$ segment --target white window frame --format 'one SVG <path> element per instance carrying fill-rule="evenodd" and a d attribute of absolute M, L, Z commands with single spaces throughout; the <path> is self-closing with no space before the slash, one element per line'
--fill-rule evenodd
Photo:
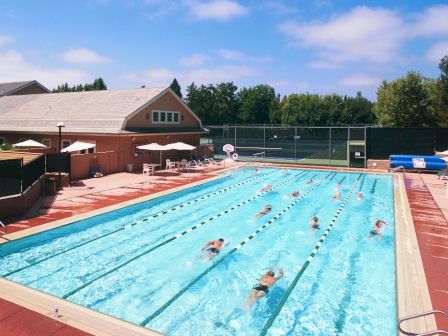
<path fill-rule="evenodd" d="M 3 142 L 0 141 L 0 146 L 4 145 L 5 143 L 6 145 L 6 137 L 2 137 L 4 136 L 0 137 L 0 140 L 3 140 Z"/>
<path fill-rule="evenodd" d="M 180 112 L 176 111 L 152 110 L 152 117 L 151 119 L 153 124 L 179 124 L 181 119 L 181 115 Z M 168 121 L 168 115 L 171 115 L 171 121 Z M 163 115 L 165 120 L 161 122 L 162 116 Z M 175 121 L 175 115 L 177 115 L 177 121 Z M 157 117 L 156 119 L 154 113 L 157 113 Z"/>
<path fill-rule="evenodd" d="M 46 146 L 51 148 L 51 139 L 49 138 L 42 138 L 42 144 L 46 145 Z M 46 140 L 48 143 L 48 145 L 45 144 Z"/>

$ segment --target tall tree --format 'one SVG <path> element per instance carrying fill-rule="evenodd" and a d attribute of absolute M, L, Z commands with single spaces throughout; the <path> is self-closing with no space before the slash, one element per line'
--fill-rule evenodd
<path fill-rule="evenodd" d="M 84 91 L 103 90 L 107 90 L 107 87 L 105 83 L 101 77 L 94 79 L 93 83 L 85 83 L 84 85 L 80 84 L 69 87 L 67 83 L 62 84 L 57 86 L 57 88 L 51 91 L 55 93 L 60 92 L 73 92 Z"/>
<path fill-rule="evenodd" d="M 181 87 L 178 82 L 176 78 L 175 77 L 170 85 L 170 88 L 176 93 L 178 97 L 182 99 Z"/>
<path fill-rule="evenodd" d="M 276 100 L 275 90 L 268 85 L 259 85 L 249 88 L 244 88 L 239 92 L 240 105 L 238 117 L 241 123 L 251 123 L 260 124 L 269 123 L 270 116 L 277 105 Z"/>
<path fill-rule="evenodd" d="M 380 86 L 377 91 L 377 102 L 374 106 L 374 111 L 378 118 L 378 120 L 383 126 L 398 127 L 417 127 L 434 126 L 437 124 L 432 101 L 431 92 L 429 88 L 429 81 L 418 73 L 414 72 L 409 72 L 405 77 L 397 79 L 389 83 L 385 81 Z"/>
<path fill-rule="evenodd" d="M 344 109 L 340 121 L 341 125 L 356 124 L 374 124 L 376 121 L 376 117 L 373 111 L 373 103 L 364 97 L 362 96 L 361 92 L 357 92 L 356 97 L 344 97 Z"/>
<path fill-rule="evenodd" d="M 448 127 L 448 54 L 441 59 L 439 64 L 439 68 L 441 72 L 440 76 L 437 80 L 433 93 L 435 97 L 434 99 L 435 113 L 437 117 L 439 124 L 444 127 Z"/>

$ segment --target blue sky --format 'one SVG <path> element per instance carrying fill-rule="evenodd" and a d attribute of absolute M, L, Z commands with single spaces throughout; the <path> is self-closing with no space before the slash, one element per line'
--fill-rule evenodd
<path fill-rule="evenodd" d="M 10 1 L 0 0 L 0 82 L 35 79 L 52 88 L 63 82 L 74 84 L 89 82 L 101 75 L 111 89 L 130 88 L 145 86 L 168 86 L 175 76 L 184 90 L 193 80 L 197 85 L 233 81 L 239 87 L 270 83 L 280 95 L 296 92 L 354 94 L 359 91 L 374 100 L 376 89 L 383 79 L 390 80 L 403 75 L 411 69 L 430 77 L 439 76 L 438 63 L 443 55 L 448 54 L 448 3 L 440 1 L 363 1 L 300 0 L 293 1 L 253 0 L 144 0 Z"/>

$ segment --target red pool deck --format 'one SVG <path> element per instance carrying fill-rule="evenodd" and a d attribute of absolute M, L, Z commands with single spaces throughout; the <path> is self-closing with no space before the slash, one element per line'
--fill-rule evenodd
<path fill-rule="evenodd" d="M 434 309 L 438 309 L 448 312 L 448 223 L 447 219 L 448 211 L 448 196 L 446 193 L 446 183 L 437 179 L 437 176 L 425 174 L 406 174 L 405 181 L 405 185 L 415 229 L 432 304 Z M 437 316 L 436 321 L 439 329 L 448 330 L 448 319 Z"/>

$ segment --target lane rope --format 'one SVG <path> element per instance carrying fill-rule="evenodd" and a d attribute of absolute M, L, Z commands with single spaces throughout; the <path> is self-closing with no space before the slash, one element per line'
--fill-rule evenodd
<path fill-rule="evenodd" d="M 161 242 L 147 250 L 120 264 L 99 276 L 87 282 L 66 294 L 61 297 L 65 299 L 71 296 L 77 292 L 83 289 L 100 279 L 125 266 L 131 262 L 143 256 L 148 254 L 161 247 L 191 232 L 212 221 L 217 218 L 229 213 L 234 210 L 248 203 L 289 182 L 294 179 L 298 176 L 308 172 L 302 171 L 297 174 L 292 176 L 285 180 L 273 186 L 270 190 L 264 191 L 246 200 L 203 221 L 189 228 L 184 230 L 173 236 Z"/>
<path fill-rule="evenodd" d="M 124 226 L 112 231 L 83 242 L 83 243 L 76 245 L 64 250 L 39 260 L 31 264 L 27 265 L 6 273 L 1 276 L 7 277 L 17 273 L 60 255 L 81 247 L 98 240 L 104 238 L 132 227 L 136 225 L 172 212 L 179 209 L 183 208 L 188 205 L 194 204 L 207 199 L 215 195 L 223 193 L 230 190 L 266 176 L 278 171 L 275 170 L 268 173 L 264 173 L 252 178 L 235 184 L 230 186 L 205 195 L 195 199 L 175 206 L 169 209 L 161 211 L 151 216 Z"/>
<path fill-rule="evenodd" d="M 322 235 L 307 259 L 306 260 L 285 293 L 282 297 L 275 310 L 266 322 L 259 336 L 265 336 L 277 317 L 281 311 L 287 300 L 307 268 L 314 258 L 336 222 L 337 219 L 346 205 L 350 197 L 356 188 L 359 182 L 359 180 L 362 174 L 360 174 L 352 187 L 340 206 L 337 210 L 335 215 L 326 229 L 323 235 Z"/>
<path fill-rule="evenodd" d="M 178 292 L 153 313 L 142 321 L 140 324 L 141 326 L 145 326 L 165 310 L 175 301 L 206 275 L 224 261 L 228 257 L 237 251 L 251 240 L 256 237 L 256 235 L 268 227 L 273 223 L 285 213 L 298 203 L 310 193 L 320 185 L 331 175 L 336 173 L 331 173 L 322 180 L 311 187 L 301 196 L 281 211 L 267 222 L 260 227 L 254 232 L 237 245 L 234 248 L 224 255 L 211 266 L 209 267 L 197 276 Z"/>

